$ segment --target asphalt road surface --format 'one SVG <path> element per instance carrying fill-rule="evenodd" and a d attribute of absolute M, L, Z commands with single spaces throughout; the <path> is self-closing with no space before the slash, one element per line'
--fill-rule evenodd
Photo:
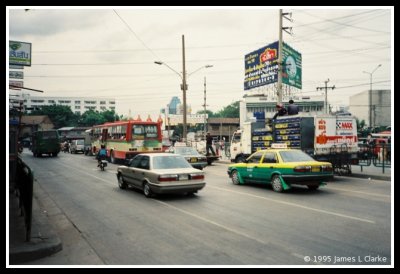
<path fill-rule="evenodd" d="M 226 172 L 228 165 L 216 163 L 205 168 L 207 186 L 194 196 L 176 195 L 166 195 L 148 199 L 139 191 L 131 189 L 125 190 L 119 189 L 116 176 L 117 165 L 109 164 L 105 171 L 100 171 L 94 157 L 61 153 L 56 158 L 48 157 L 34 158 L 29 150 L 24 150 L 23 159 L 34 171 L 40 204 L 46 212 L 63 243 L 63 250 L 51 256 L 27 263 L 27 265 L 120 265 L 124 266 L 155 265 L 250 265 L 263 266 L 286 265 L 370 265 L 391 263 L 391 203 L 390 182 L 341 177 L 335 177 L 334 181 L 316 191 L 310 191 L 305 187 L 296 187 L 286 193 L 274 193 L 269 186 L 245 185 L 233 185 Z"/>

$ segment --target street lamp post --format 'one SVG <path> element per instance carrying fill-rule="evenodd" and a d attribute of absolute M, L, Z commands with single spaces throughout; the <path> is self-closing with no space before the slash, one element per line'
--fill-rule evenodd
<path fill-rule="evenodd" d="M 209 68 L 214 66 L 212 65 L 208 65 L 202 66 L 194 71 L 190 73 L 186 76 L 185 59 L 185 50 L 184 37 L 182 34 L 182 54 L 183 64 L 182 62 L 183 67 L 182 74 L 178 72 L 164 62 L 160 61 L 156 61 L 153 63 L 160 65 L 164 65 L 174 72 L 179 75 L 179 76 L 182 80 L 181 88 L 183 92 L 183 131 L 182 136 L 184 140 L 182 141 L 186 141 L 187 131 L 187 120 L 186 99 L 186 93 L 188 85 L 187 85 L 186 81 L 187 77 L 188 77 L 203 68 Z"/>
<path fill-rule="evenodd" d="M 369 126 L 370 126 L 372 130 L 372 127 L 375 125 L 372 125 L 372 120 L 373 122 L 372 115 L 372 77 L 374 72 L 380 67 L 381 67 L 381 64 L 380 64 L 371 72 L 364 71 L 362 72 L 370 75 L 370 81 L 369 98 Z"/>

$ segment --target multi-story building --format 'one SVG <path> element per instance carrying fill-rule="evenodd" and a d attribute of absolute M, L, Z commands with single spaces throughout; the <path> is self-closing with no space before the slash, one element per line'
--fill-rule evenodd
<path fill-rule="evenodd" d="M 35 96 L 30 96 L 30 94 L 23 94 L 19 96 L 21 96 L 23 100 L 25 109 L 27 113 L 30 113 L 32 109 L 39 108 L 42 106 L 53 105 L 60 105 L 69 106 L 74 113 L 78 114 L 82 114 L 86 111 L 91 109 L 99 111 L 110 110 L 115 110 L 116 106 L 114 98 L 107 98 L 85 97 L 57 97 Z"/>
<path fill-rule="evenodd" d="M 391 90 L 372 90 L 372 98 L 371 107 L 369 104 L 369 89 L 360 93 L 354 95 L 350 97 L 349 102 L 349 111 L 356 117 L 360 120 L 364 120 L 366 124 L 371 127 L 382 126 L 391 126 Z"/>
<path fill-rule="evenodd" d="M 244 96 L 243 100 L 241 100 L 239 105 L 240 109 L 240 124 L 242 127 L 242 123 L 249 120 L 257 112 L 264 113 L 266 118 L 272 118 L 276 112 L 276 102 L 275 98 L 270 98 L 267 96 L 259 95 L 257 96 Z M 297 106 L 299 106 L 299 112 L 305 115 L 312 115 L 321 114 L 325 113 L 324 106 L 324 96 L 294 96 L 290 98 L 292 98 Z M 288 107 L 288 102 L 283 102 L 284 107 Z"/>

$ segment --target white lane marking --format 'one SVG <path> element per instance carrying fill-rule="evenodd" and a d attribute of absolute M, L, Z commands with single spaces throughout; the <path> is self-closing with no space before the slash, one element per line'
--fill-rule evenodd
<path fill-rule="evenodd" d="M 153 199 L 155 201 L 163 205 L 176 210 L 180 212 L 205 222 L 219 227 L 234 233 L 253 240 L 258 242 L 262 244 L 266 244 L 268 243 L 257 238 L 251 236 L 245 233 L 238 231 L 234 229 L 221 224 L 203 217 L 196 214 L 180 208 L 159 200 Z"/>
<path fill-rule="evenodd" d="M 82 171 L 78 169 L 75 170 L 86 175 L 96 178 L 98 180 L 100 180 L 107 183 L 111 183 L 110 182 L 109 180 L 105 180 L 101 178 L 86 172 Z M 72 166 L 68 165 L 58 162 L 55 163 L 66 167 L 70 167 Z M 91 169 L 94 170 L 96 169 Z"/>
<path fill-rule="evenodd" d="M 306 206 L 295 203 L 278 200 L 260 196 L 243 192 L 228 189 L 219 187 L 211 186 L 206 186 L 209 188 L 213 188 L 238 194 L 252 197 L 270 201 L 282 204 L 300 208 L 325 214 L 337 216 L 339 217 L 351 219 L 363 222 L 371 223 L 375 224 L 375 221 L 370 220 L 356 217 L 330 211 L 319 209 Z"/>
<path fill-rule="evenodd" d="M 168 207 L 195 218 L 207 223 L 218 227 L 224 229 L 233 233 L 252 240 L 265 245 L 268 244 L 272 244 L 271 242 L 267 242 L 243 232 L 239 231 L 235 229 L 216 222 L 206 218 L 199 215 L 180 208 L 165 202 L 159 200 L 153 199 L 152 200 L 161 204 Z M 289 254 L 295 257 L 302 259 L 304 259 L 304 256 L 294 252 L 292 252 L 287 248 L 285 246 L 279 245 L 279 247 L 283 250 L 285 250 Z M 278 247 L 278 244 L 274 244 L 277 245 Z"/>

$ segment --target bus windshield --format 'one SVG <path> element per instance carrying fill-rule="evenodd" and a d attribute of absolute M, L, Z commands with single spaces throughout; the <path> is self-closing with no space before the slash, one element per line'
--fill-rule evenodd
<path fill-rule="evenodd" d="M 156 125 L 133 125 L 132 130 L 132 138 L 135 139 L 139 139 L 158 138 L 157 127 Z"/>

